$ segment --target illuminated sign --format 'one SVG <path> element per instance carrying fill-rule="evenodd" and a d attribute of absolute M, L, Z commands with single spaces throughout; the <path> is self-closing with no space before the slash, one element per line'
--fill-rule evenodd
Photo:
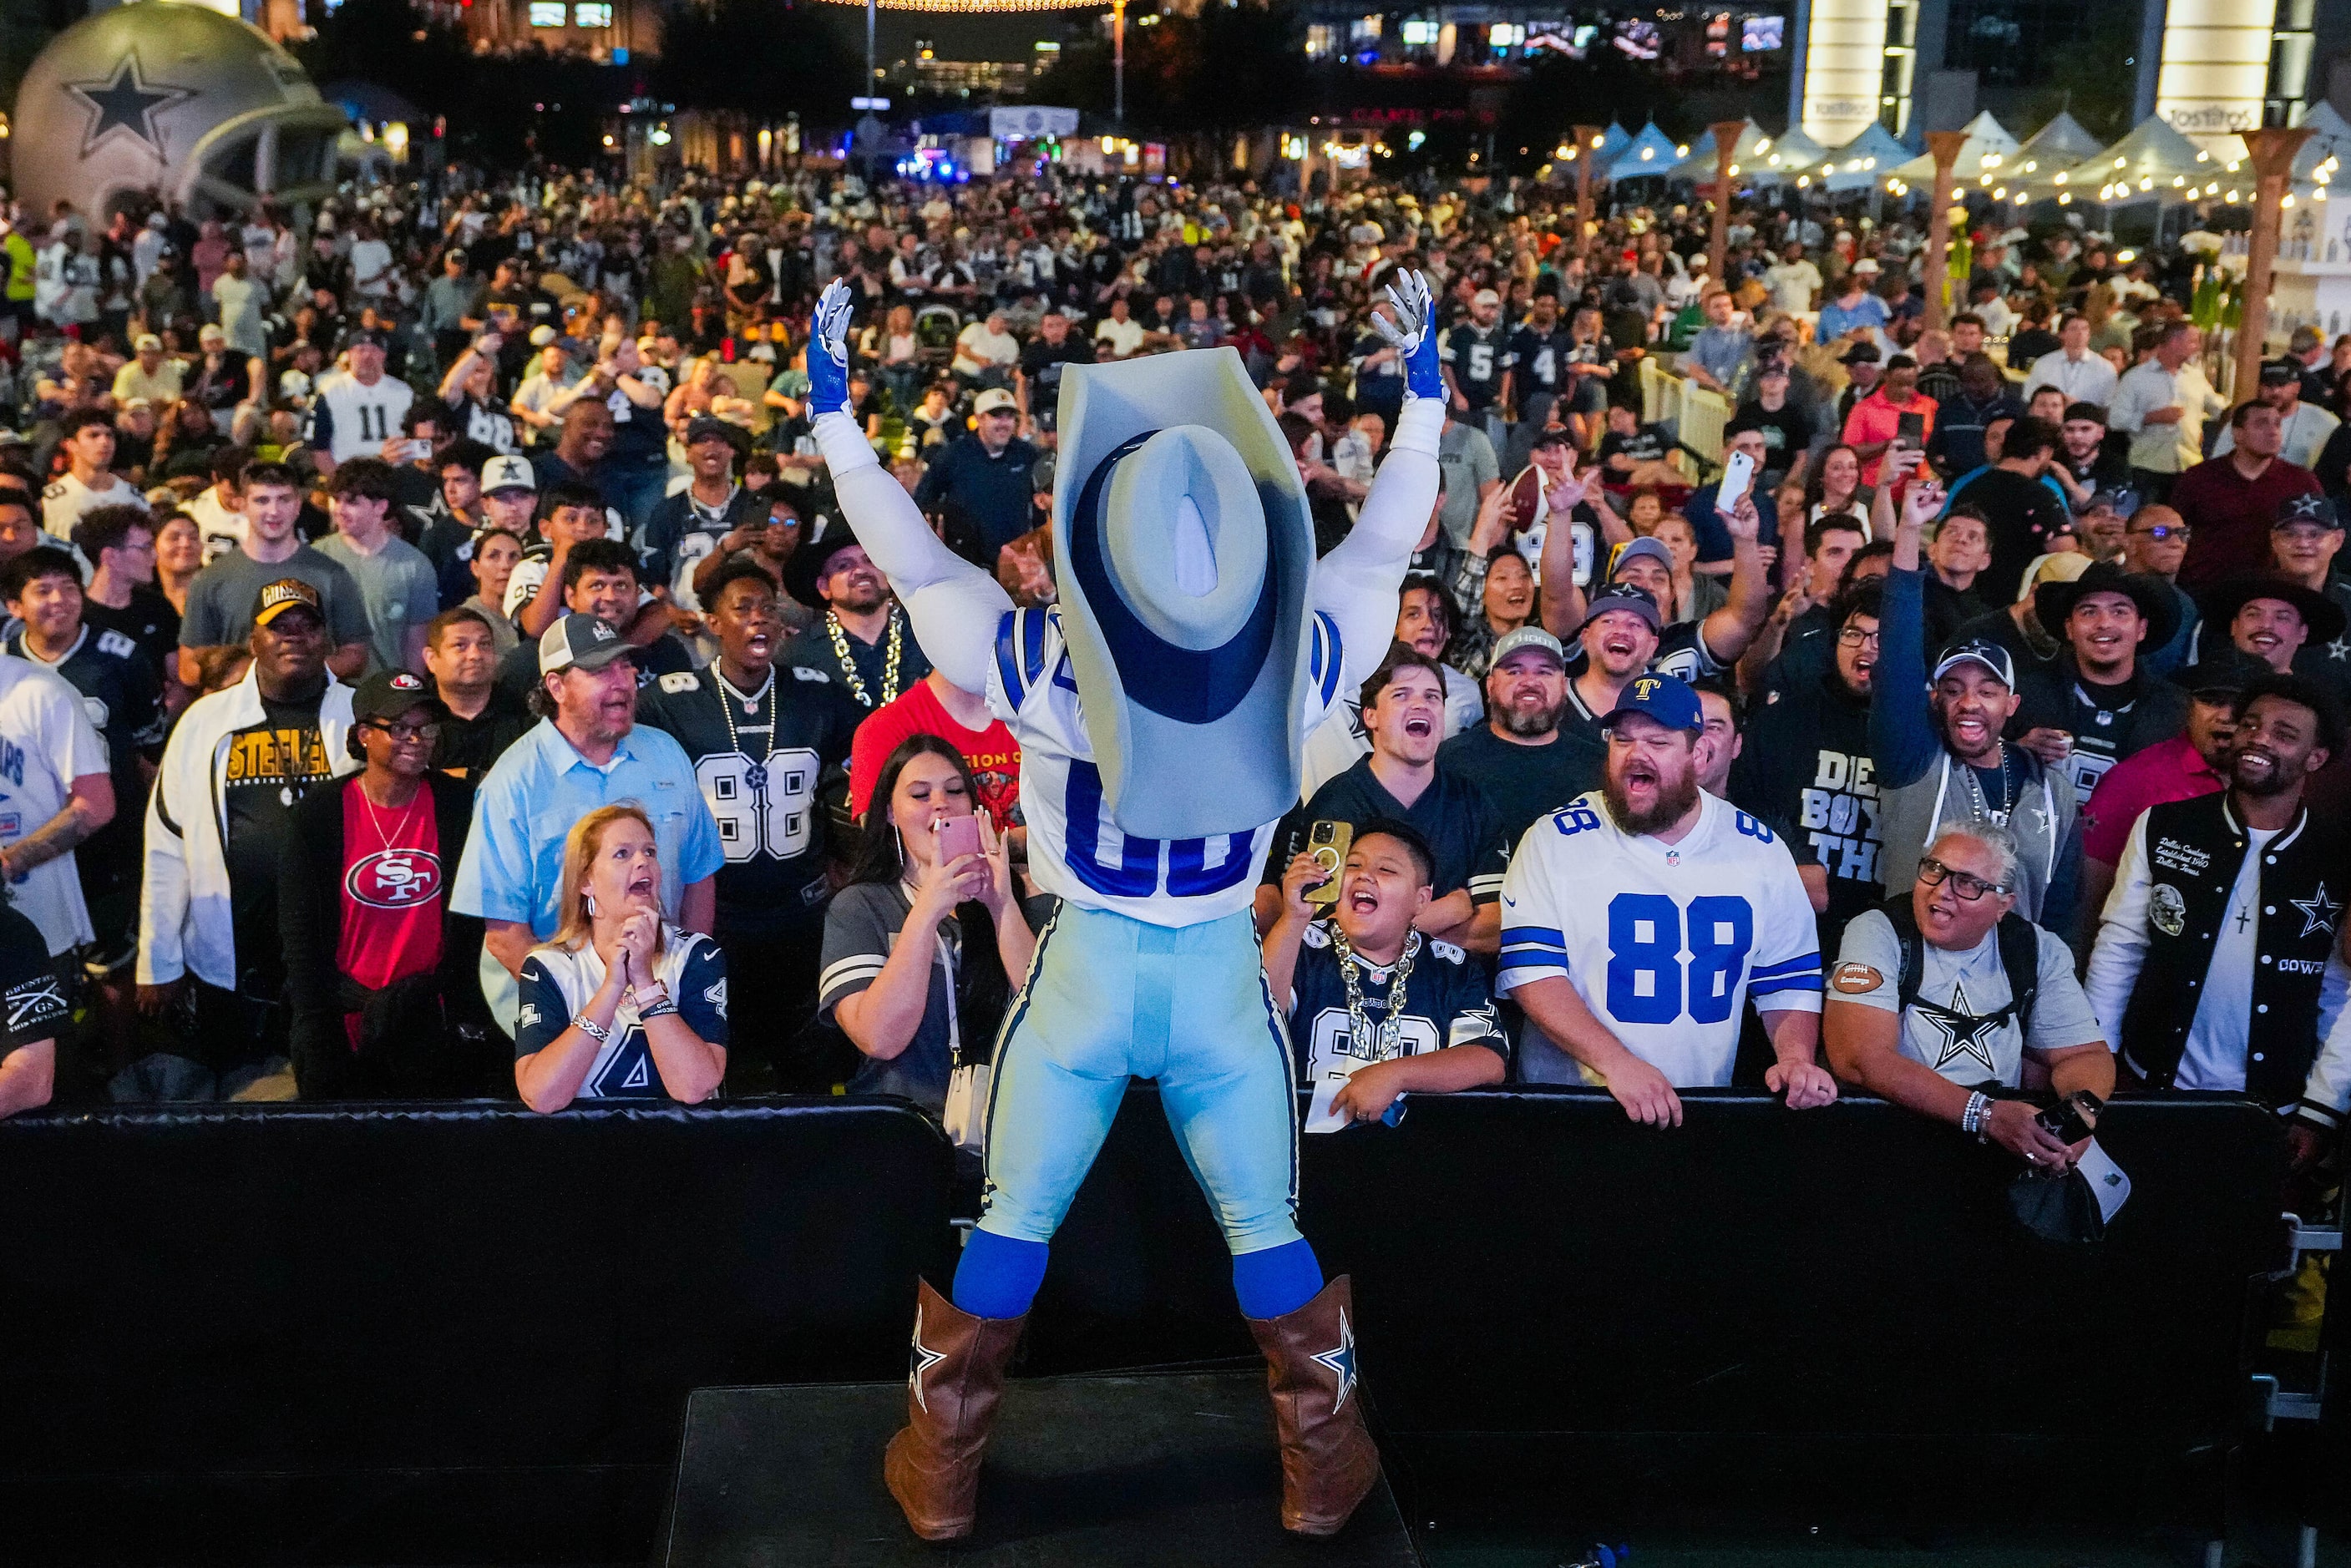
<path fill-rule="evenodd" d="M 532 27 L 559 27 L 569 25 L 569 8 L 563 0 L 530 0 L 528 8 L 528 19 Z"/>
<path fill-rule="evenodd" d="M 2270 71 L 2275 7 L 2270 4 L 2249 4 L 2247 0 L 2170 0 L 2166 15 L 2157 91 L 2157 114 L 2189 138 L 2210 140 L 2260 127 Z"/>
<path fill-rule="evenodd" d="M 1889 0 L 1813 0 L 1803 50 L 1802 97 L 1798 118 L 1804 132 L 1826 149 L 1843 146 L 1881 118 L 1887 63 Z"/>

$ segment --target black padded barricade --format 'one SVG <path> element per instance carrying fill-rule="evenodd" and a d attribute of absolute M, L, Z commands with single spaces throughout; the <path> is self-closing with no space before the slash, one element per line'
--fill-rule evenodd
<path fill-rule="evenodd" d="M 28 1117 L 0 1127 L 0 1192 L 8 1193 L 8 1242 L 0 1248 L 0 1314 L 11 1342 L 0 1413 L 0 1498 L 14 1561 L 52 1541 L 72 1561 L 131 1558 L 267 1562 L 283 1553 L 422 1562 L 507 1528 L 515 1559 L 605 1557 L 618 1532 L 639 1556 L 649 1542 L 686 1394 L 705 1385 L 902 1376 L 914 1276 L 947 1261 L 951 1152 L 935 1126 L 904 1104 L 815 1101 L 707 1108 L 576 1109 L 550 1118 L 493 1106 L 352 1110 L 272 1107 Z"/>
<path fill-rule="evenodd" d="M 2220 1460 L 2245 1430 L 2255 1277 L 2279 1262 L 2283 1137 L 2275 1117 L 2235 1097 L 2176 1096 L 2116 1103 L 2101 1141 L 2134 1179 L 2134 1194 L 2103 1244 L 2066 1251 L 2030 1237 L 2009 1215 L 2003 1187 L 2020 1167 L 2012 1158 L 1875 1099 L 1795 1114 L 1769 1097 L 1729 1091 L 1686 1094 L 1686 1125 L 1668 1132 L 1637 1127 L 1601 1093 L 1520 1090 L 1414 1098 L 1399 1128 L 1366 1127 L 1303 1140 L 1301 1225 L 1330 1272 L 1353 1275 L 1364 1373 L 1385 1436 L 1439 1452 L 1471 1432 L 1533 1459 L 1604 1438 L 1635 1471 L 1695 1497 L 1724 1498 L 1741 1479 L 1822 1498 L 1840 1469 L 1865 1500 L 1915 1480 L 1925 1511 L 1971 1505 L 1968 1469 L 2000 1450 L 2030 1473 L 2061 1460 L 2096 1459 L 2105 1495 L 2044 1500 L 2062 1510 L 2177 1508 L 2200 1523 L 2220 1504 Z M 1031 1364 L 1042 1369 L 1175 1362 L 1246 1352 L 1220 1241 L 1147 1092 L 1130 1100 L 1057 1245 L 1032 1331 Z M 1757 1462 L 1766 1448 L 1789 1456 L 1784 1468 Z M 2120 1474 L 2138 1501 L 2113 1494 Z"/>

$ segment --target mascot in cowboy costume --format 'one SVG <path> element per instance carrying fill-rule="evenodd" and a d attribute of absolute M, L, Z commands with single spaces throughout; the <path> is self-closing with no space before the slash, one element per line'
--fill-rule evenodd
<path fill-rule="evenodd" d="M 1348 1280 L 1328 1282 L 1295 1222 L 1298 1123 L 1290 1044 L 1261 971 L 1250 899 L 1276 822 L 1299 799 L 1303 738 L 1377 667 L 1391 644 L 1401 580 L 1437 501 L 1443 396 L 1427 285 L 1401 273 L 1376 327 L 1406 360 L 1409 400 L 1351 535 L 1318 562 L 1302 482 L 1272 416 L 1229 347 L 1065 369 L 1058 410 L 1061 453 L 1051 509 L 1059 606 L 1016 610 L 996 580 L 946 548 L 846 412 L 849 290 L 835 281 L 818 303 L 809 360 L 815 429 L 844 515 L 903 601 L 923 649 L 946 680 L 985 697 L 1020 742 L 1031 875 L 1061 901 L 1000 1032 L 986 1110 L 987 1196 L 947 1297 L 921 1285 L 905 1427 L 887 1447 L 885 1480 L 919 1536 L 951 1541 L 971 1531 L 981 1457 L 1051 1239 L 1110 1127 L 1131 1075 L 1155 1079 L 1170 1125 L 1228 1241 L 1238 1302 L 1267 1359 L 1283 1464 L 1282 1524 L 1307 1537 L 1336 1533 L 1376 1480 L 1380 1462 L 1360 1415 Z"/>

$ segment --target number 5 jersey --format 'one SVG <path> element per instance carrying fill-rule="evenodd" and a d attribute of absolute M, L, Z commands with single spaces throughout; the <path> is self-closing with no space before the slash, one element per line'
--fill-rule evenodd
<path fill-rule="evenodd" d="M 1502 925 L 1496 989 L 1502 995 L 1545 977 L 1567 978 L 1588 1007 L 1627 1049 L 1663 1072 L 1676 1087 L 1720 1086 L 1730 1083 L 1746 997 L 1752 995 L 1760 1012 L 1821 1010 L 1821 966 L 1814 914 L 1789 851 L 1767 826 L 1711 794 L 1701 794 L 1698 822 L 1677 845 L 1619 831 L 1596 790 L 1533 823 L 1510 861 L 1502 893 Z M 1530 1020 L 1520 1045 L 1520 1076 L 1528 1081 L 1601 1084 L 1603 1080 L 1552 1043 Z"/>

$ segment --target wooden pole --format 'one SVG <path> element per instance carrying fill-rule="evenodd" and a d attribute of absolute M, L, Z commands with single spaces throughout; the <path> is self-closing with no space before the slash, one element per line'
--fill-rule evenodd
<path fill-rule="evenodd" d="M 1925 327 L 1932 329 L 1944 327 L 1948 317 L 1949 250 L 1951 235 L 1949 211 L 1953 198 L 1953 168 L 1967 139 L 1964 131 L 1927 132 L 1925 139 L 1935 165 L 1932 188 L 1929 227 L 1923 273 Z"/>
<path fill-rule="evenodd" d="M 1718 122 L 1708 128 L 1716 143 L 1717 173 L 1708 253 L 1709 276 L 1715 288 L 1728 287 L 1727 277 L 1728 225 L 1733 180 L 1730 171 L 1736 155 L 1738 140 L 1745 128 L 1745 119 Z"/>
<path fill-rule="evenodd" d="M 2267 128 L 2241 132 L 2255 173 L 2246 276 L 2235 350 L 2231 396 L 2240 402 L 2253 396 L 2258 384 L 2275 254 L 2282 221 L 2282 202 L 2289 189 L 2293 161 L 2314 129 L 2307 127 Z"/>
<path fill-rule="evenodd" d="M 1595 212 L 1592 181 L 1597 146 L 1604 140 L 1604 132 L 1599 126 L 1577 125 L 1572 128 L 1576 161 L 1577 196 L 1576 200 L 1577 227 L 1573 252 L 1580 256 L 1585 254 L 1589 244 L 1587 234 Z"/>

